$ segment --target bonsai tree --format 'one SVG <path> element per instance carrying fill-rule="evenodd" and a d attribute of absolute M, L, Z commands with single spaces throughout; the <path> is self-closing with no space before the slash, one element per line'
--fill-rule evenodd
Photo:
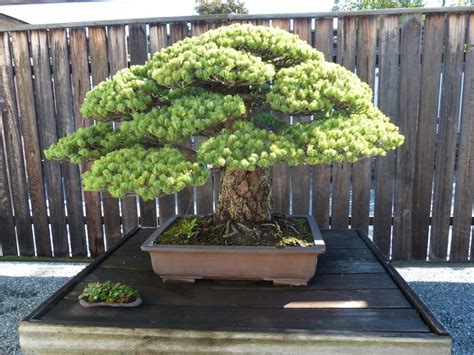
<path fill-rule="evenodd" d="M 86 117 L 97 121 L 96 125 L 79 129 L 50 147 L 46 152 L 46 158 L 76 162 L 93 161 L 91 169 L 83 174 L 83 184 L 86 191 L 107 190 L 114 198 L 133 193 L 148 201 L 162 194 L 178 192 L 186 187 L 204 184 L 213 168 L 221 170 L 221 183 L 214 222 L 239 221 L 271 221 L 271 192 L 270 167 L 278 163 L 287 163 L 292 166 L 303 164 L 326 164 L 343 161 L 354 162 L 362 158 L 382 155 L 403 143 L 403 136 L 382 112 L 373 106 L 371 89 L 353 73 L 336 64 L 325 61 L 322 54 L 294 35 L 282 30 L 248 25 L 233 25 L 210 31 L 198 37 L 187 38 L 154 54 L 153 58 L 144 65 L 122 70 L 87 93 L 80 112 Z M 312 121 L 290 125 L 280 116 L 313 115 Z M 191 136 L 208 138 L 196 149 L 192 149 L 188 143 Z M 124 123 L 114 129 L 112 121 Z"/>

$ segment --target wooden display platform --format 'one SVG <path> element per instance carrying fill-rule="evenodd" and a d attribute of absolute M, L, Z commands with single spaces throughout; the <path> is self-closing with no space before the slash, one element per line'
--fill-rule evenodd
<path fill-rule="evenodd" d="M 450 353 L 451 339 L 448 333 L 364 234 L 355 230 L 342 231 L 332 230 L 321 231 L 328 251 L 318 259 L 318 271 L 307 287 L 278 287 L 265 282 L 198 281 L 194 284 L 163 284 L 160 278 L 152 272 L 149 254 L 140 251 L 140 246 L 155 228 L 141 228 L 132 232 L 111 250 L 91 264 L 21 322 L 19 327 L 21 348 L 26 353 L 102 353 L 171 352 L 268 353 L 303 352 L 320 353 L 337 352 L 366 353 L 370 352 L 431 354 Z M 85 309 L 78 304 L 77 297 L 89 281 L 119 281 L 135 286 L 140 292 L 144 303 L 136 309 L 117 309 L 111 308 Z"/>

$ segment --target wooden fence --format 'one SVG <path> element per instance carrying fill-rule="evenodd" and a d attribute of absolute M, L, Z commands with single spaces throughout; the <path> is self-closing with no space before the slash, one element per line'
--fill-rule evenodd
<path fill-rule="evenodd" d="M 338 164 L 289 168 L 283 165 L 273 168 L 274 209 L 281 212 L 312 213 L 322 228 L 359 228 L 373 231 L 373 239 L 383 253 L 397 260 L 417 259 L 467 261 L 471 258 L 472 212 L 474 181 L 474 7 L 448 9 L 414 9 L 359 12 L 262 16 L 220 16 L 150 19 L 54 25 L 22 25 L 15 28 L 0 28 L 0 68 L 2 87 L 2 107 L 0 157 L 0 238 L 3 255 L 48 256 L 62 257 L 97 256 L 137 225 L 154 226 L 176 212 L 211 213 L 215 199 L 215 176 L 204 186 L 161 197 L 151 202 L 138 201 L 134 196 L 115 200 L 106 193 L 81 192 L 80 171 L 88 167 L 44 160 L 43 150 L 56 140 L 79 127 L 92 124 L 80 115 L 79 108 L 86 92 L 94 85 L 126 66 L 145 62 L 152 53 L 187 36 L 198 35 L 209 29 L 236 22 L 278 27 L 295 33 L 324 53 L 327 59 L 336 61 L 355 72 L 376 90 L 376 103 L 401 129 L 407 142 L 396 151 L 382 158 L 364 160 L 354 164 Z"/>

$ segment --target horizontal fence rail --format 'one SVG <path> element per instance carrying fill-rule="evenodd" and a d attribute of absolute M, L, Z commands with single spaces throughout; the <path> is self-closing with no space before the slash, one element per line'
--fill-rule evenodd
<path fill-rule="evenodd" d="M 144 63 L 155 52 L 186 37 L 202 34 L 208 30 L 232 23 L 249 23 L 280 28 L 295 33 L 323 53 L 328 61 L 334 61 L 353 71 L 374 89 L 374 102 L 399 127 L 406 138 L 405 144 L 386 156 L 357 162 L 326 165 L 289 167 L 283 164 L 273 167 L 273 207 L 276 212 L 314 215 L 322 228 L 357 228 L 370 232 L 381 252 L 395 260 L 470 261 L 474 250 L 472 241 L 474 186 L 474 7 L 405 9 L 308 14 L 186 17 L 43 25 L 24 25 L 0 28 L 1 117 L 0 154 L 0 242 L 2 255 L 71 257 L 98 256 L 138 225 L 156 226 L 175 213 L 213 213 L 220 178 L 216 172 L 205 185 L 187 189 L 177 194 L 161 196 L 154 201 L 143 201 L 131 195 L 117 200 L 106 193 L 83 192 L 80 184 L 81 172 L 89 168 L 88 164 L 78 165 L 45 161 L 43 150 L 58 139 L 75 130 L 94 123 L 81 116 L 79 109 L 86 91 L 126 66 Z M 190 137 L 188 144 L 195 147 L 202 143 L 202 137 Z M 288 122 L 313 119 L 289 116 Z"/>

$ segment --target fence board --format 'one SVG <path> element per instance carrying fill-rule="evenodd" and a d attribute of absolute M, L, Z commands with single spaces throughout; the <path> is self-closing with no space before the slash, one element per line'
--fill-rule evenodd
<path fill-rule="evenodd" d="M 457 262 L 464 262 L 468 260 L 469 245 L 471 234 L 472 209 L 474 200 L 474 91 L 474 13 L 469 16 L 468 34 L 466 39 L 467 49 L 465 62 L 464 83 L 464 89 L 462 113 L 462 118 L 460 130 L 459 154 L 457 164 L 458 169 L 457 171 L 455 195 L 452 237 L 452 243 L 450 255 L 450 260 Z"/>
<path fill-rule="evenodd" d="M 146 26 L 144 25 L 129 25 L 129 47 L 130 63 L 133 65 L 144 64 L 148 59 L 147 39 L 146 30 Z M 140 198 L 140 216 L 141 220 L 140 224 L 143 226 L 157 226 L 156 200 L 146 201 Z"/>
<path fill-rule="evenodd" d="M 128 67 L 126 40 L 125 25 L 109 26 L 108 29 L 108 49 L 107 53 L 110 71 L 110 75 L 114 75 L 118 70 Z M 136 196 L 127 196 L 120 199 L 121 207 L 121 219 L 123 230 L 123 234 L 126 234 L 133 229 L 138 226 L 138 221 L 137 200 Z M 120 123 L 115 123 L 118 128 Z"/>
<path fill-rule="evenodd" d="M 399 124 L 400 131 L 405 137 L 405 143 L 397 149 L 394 210 L 392 258 L 398 260 L 406 260 L 411 258 L 411 252 L 413 235 L 412 230 L 413 217 L 412 213 L 413 207 L 413 178 L 415 170 L 416 138 L 420 84 L 420 57 L 421 23 L 418 17 L 413 16 L 406 19 L 406 22 L 402 28 L 400 70 Z"/>
<path fill-rule="evenodd" d="M 23 138 L 26 162 L 28 181 L 28 185 L 30 189 L 30 196 L 32 207 L 32 218 L 34 226 L 36 245 L 36 249 L 39 255 L 51 256 L 51 249 L 46 205 L 41 157 L 38 135 L 33 88 L 27 32 L 14 32 L 12 35 L 12 50 L 15 63 L 15 67 L 17 91 L 17 102 L 19 111 L 21 128 Z M 19 235 L 20 248 L 23 255 L 33 255 L 34 253 L 32 240 Z"/>
<path fill-rule="evenodd" d="M 291 183 L 292 199 L 292 214 L 309 214 L 309 205 L 310 191 L 312 176 L 312 167 L 308 165 L 299 165 L 301 166 L 294 167 L 290 169 L 291 178 L 290 179 Z M 312 45 L 311 19 L 306 19 L 295 19 L 293 23 L 294 33 L 298 35 L 303 40 Z M 295 117 L 293 123 L 302 122 L 308 122 L 311 120 L 311 116 L 305 116 L 303 117 Z"/>
<path fill-rule="evenodd" d="M 431 14 L 426 16 L 424 31 L 421 73 L 421 82 L 418 126 L 416 142 L 416 162 L 413 183 L 413 221 L 412 258 L 418 260 L 425 260 L 427 255 L 427 248 L 431 209 L 432 186 L 434 159 L 436 131 L 436 123 L 440 77 L 443 46 L 439 44 L 443 42 L 445 23 L 445 14 Z"/>
<path fill-rule="evenodd" d="M 342 229 L 348 228 L 349 220 L 349 193 L 351 181 L 351 164 L 347 163 L 333 162 L 332 179 L 333 192 L 332 199 L 332 217 L 331 228 Z M 355 71 L 356 57 L 356 32 L 357 18 L 353 17 L 344 17 L 338 19 L 338 44 L 337 59 L 338 63 L 351 71 Z"/>
<path fill-rule="evenodd" d="M 17 250 L 15 234 L 13 214 L 7 172 L 7 165 L 4 147 L 3 135 L 0 135 L 0 230 L 2 231 L 0 234 L 0 255 L 8 255 L 17 254 Z M 0 102 L 0 131 L 3 131 L 3 125 L 2 121 L 5 110 L 2 99 Z"/>
<path fill-rule="evenodd" d="M 109 77 L 109 73 L 107 55 L 107 41 L 105 27 L 91 27 L 89 30 L 89 50 L 92 84 L 94 86 Z M 112 197 L 107 191 L 101 193 L 103 208 L 105 235 L 108 249 L 109 248 L 114 245 L 121 237 L 121 229 L 119 205 L 119 200 Z"/>
<path fill-rule="evenodd" d="M 312 212 L 315 217 L 317 222 L 321 228 L 329 228 L 329 199 L 330 193 L 331 165 L 320 164 L 313 167 L 313 180 L 312 203 Z M 315 40 L 314 46 L 324 54 L 326 60 L 332 62 L 333 60 L 333 47 L 334 43 L 333 30 L 333 18 L 317 18 L 315 21 Z"/>
<path fill-rule="evenodd" d="M 399 26 L 399 16 L 388 16 L 383 18 L 381 22 L 380 39 L 379 90 L 379 105 L 381 109 L 390 119 L 396 125 L 398 121 L 399 109 L 398 103 L 399 89 L 399 45 L 400 41 Z M 395 156 L 393 152 L 388 152 L 386 156 L 377 158 L 376 163 L 376 168 L 374 224 L 374 241 L 383 254 L 389 257 L 391 240 L 392 210 L 395 169 Z"/>
<path fill-rule="evenodd" d="M 28 198 L 28 185 L 26 179 L 25 167 L 17 107 L 16 104 L 16 95 L 13 83 L 13 75 L 8 33 L 2 33 L 0 37 L 0 78 L 2 86 L 3 106 L 2 111 L 3 139 L 5 143 L 5 153 L 7 157 L 8 170 L 10 179 L 9 183 L 11 194 L 11 203 L 13 207 L 15 215 L 15 223 L 18 240 L 24 240 L 19 246 L 26 245 L 26 252 L 31 249 L 32 254 L 33 237 Z M 17 250 L 17 245 L 11 242 L 15 239 L 15 235 L 10 233 L 4 237 L 11 241 L 3 246 L 3 253 L 15 255 L 19 252 L 23 253 L 23 249 Z"/>
<path fill-rule="evenodd" d="M 54 90 L 56 113 L 57 135 L 60 138 L 75 131 L 72 93 L 67 42 L 65 29 L 54 29 L 49 32 L 49 41 L 52 64 L 52 70 L 54 81 Z M 75 164 L 64 162 L 61 165 L 62 169 L 68 221 L 72 256 L 87 256 L 87 249 L 85 237 L 84 214 L 82 203 L 81 181 L 79 167 Z"/>
<path fill-rule="evenodd" d="M 36 30 L 30 32 L 31 52 L 34 74 L 34 88 L 35 92 L 34 96 L 36 109 L 36 117 L 38 126 L 42 128 L 38 130 L 40 149 L 40 154 L 43 161 L 43 176 L 46 184 L 49 213 L 49 217 L 53 242 L 54 255 L 63 257 L 68 255 L 67 231 L 65 215 L 64 202 L 61 171 L 59 162 L 45 159 L 43 151 L 57 141 L 56 119 L 55 114 L 53 93 L 51 77 L 50 60 L 47 31 L 43 30 Z"/>
<path fill-rule="evenodd" d="M 461 79 L 463 63 L 466 23 L 466 14 L 453 14 L 448 16 L 447 23 L 447 35 L 445 49 L 441 107 L 439 123 L 439 143 L 436 158 L 436 167 L 434 180 L 433 213 L 430 246 L 430 259 L 435 260 L 445 260 L 447 256 L 448 239 L 450 223 L 453 179 L 456 154 L 456 137 L 459 112 L 459 99 L 461 95 Z"/>
<path fill-rule="evenodd" d="M 365 158 L 353 164 L 352 189 L 352 212 L 351 227 L 360 229 L 367 233 L 368 232 L 370 200 L 371 178 L 371 158 Z M 357 66 L 357 75 L 364 81 L 369 84 L 372 89 L 374 88 L 375 73 L 376 55 L 377 25 L 377 17 L 359 17 L 358 45 Z"/>
<path fill-rule="evenodd" d="M 87 127 L 92 123 L 80 114 L 80 107 L 84 99 L 86 92 L 90 89 L 88 59 L 87 42 L 85 29 L 73 29 L 70 33 L 71 71 L 73 94 L 73 104 L 76 127 Z M 101 216 L 101 207 L 100 194 L 96 192 L 84 192 L 87 232 L 89 244 L 89 249 L 92 256 L 101 255 L 104 251 L 104 245 Z M 87 171 L 90 167 L 89 162 L 80 165 L 82 171 Z"/>

